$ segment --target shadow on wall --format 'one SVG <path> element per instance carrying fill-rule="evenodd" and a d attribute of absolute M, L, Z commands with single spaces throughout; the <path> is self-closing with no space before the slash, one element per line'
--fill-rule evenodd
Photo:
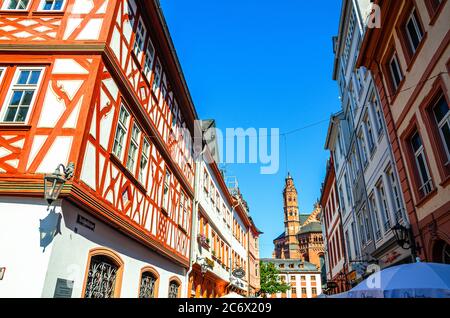
<path fill-rule="evenodd" d="M 42 247 L 44 253 L 46 248 L 46 247 L 50 245 L 57 234 L 61 234 L 61 224 L 62 216 L 60 213 L 56 213 L 56 207 L 48 208 L 49 214 L 45 218 L 40 220 L 40 225 L 39 229 L 40 233 L 40 247 Z"/>

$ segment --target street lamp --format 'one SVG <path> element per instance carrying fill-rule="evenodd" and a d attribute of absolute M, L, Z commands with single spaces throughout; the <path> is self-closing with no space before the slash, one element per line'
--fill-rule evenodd
<path fill-rule="evenodd" d="M 398 223 L 392 228 L 397 243 L 401 248 L 406 250 L 411 249 L 411 253 L 414 263 L 418 260 L 417 256 L 417 252 L 420 252 L 421 246 L 416 244 L 413 233 L 411 227 L 406 227 Z"/>
<path fill-rule="evenodd" d="M 74 170 L 74 163 L 69 163 L 67 167 L 61 164 L 57 167 L 53 174 L 45 175 L 44 180 L 44 194 L 49 206 L 56 200 L 57 200 L 59 196 L 66 181 L 70 180 L 73 176 Z"/>
<path fill-rule="evenodd" d="M 409 229 L 404 226 L 398 223 L 392 228 L 397 244 L 404 249 L 409 249 L 411 246 L 411 244 L 409 236 Z"/>

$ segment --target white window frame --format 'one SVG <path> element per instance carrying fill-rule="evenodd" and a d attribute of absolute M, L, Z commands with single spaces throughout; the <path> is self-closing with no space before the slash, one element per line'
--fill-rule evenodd
<path fill-rule="evenodd" d="M 157 93 L 157 89 L 160 89 L 161 85 L 162 77 L 162 65 L 159 59 L 157 57 L 154 72 L 154 76 L 152 84 L 152 90 L 156 95 Z M 159 66 L 159 70 L 158 72 L 156 68 L 158 66 Z"/>
<path fill-rule="evenodd" d="M 437 127 L 439 131 L 439 135 L 444 148 L 447 156 L 447 163 L 446 161 L 445 165 L 449 165 L 450 163 L 450 149 L 448 149 L 442 130 L 442 127 L 446 125 L 447 124 L 450 128 L 450 111 L 447 112 L 443 119 L 439 122 L 438 121 L 436 117 L 436 115 L 433 108 L 437 107 L 437 103 L 442 99 L 444 99 L 447 104 L 447 100 L 446 100 L 444 95 L 441 95 L 441 96 L 431 109 L 433 118 L 437 124 Z M 1 76 L 0 78 L 0 83 L 1 81 Z"/>
<path fill-rule="evenodd" d="M 123 160 L 125 153 L 126 144 L 128 132 L 128 129 L 131 118 L 130 112 L 126 109 L 125 105 L 122 104 L 120 109 L 119 111 L 119 115 L 115 136 L 113 142 L 112 153 L 117 156 L 120 160 L 121 161 Z M 124 130 L 124 134 L 120 150 L 120 153 L 118 153 L 114 150 L 116 143 L 118 143 L 117 137 L 118 137 L 119 128 Z M 126 122 L 124 123 L 121 122 L 120 117 L 122 110 L 127 114 Z"/>
<path fill-rule="evenodd" d="M 404 218 L 403 213 L 403 202 L 400 191 L 398 181 L 397 183 L 397 178 L 392 167 L 390 166 L 389 166 L 386 171 L 386 177 L 387 177 L 390 189 L 390 194 L 392 203 L 394 207 L 394 215 L 397 222 L 398 222 Z"/>
<path fill-rule="evenodd" d="M 419 24 L 419 23 L 417 15 L 417 10 L 414 8 L 411 13 L 406 23 L 405 28 L 405 29 L 411 49 L 414 55 L 422 40 L 424 35 Z M 417 47 L 414 47 L 414 46 L 411 35 L 407 26 L 410 22 L 411 21 L 412 21 L 414 29 L 418 37 L 419 42 Z"/>
<path fill-rule="evenodd" d="M 144 74 L 149 82 L 150 83 L 151 82 L 151 78 L 153 71 L 153 67 L 155 63 L 155 59 L 156 53 L 154 46 L 150 38 L 149 38 L 147 42 L 147 46 L 145 52 L 144 66 L 143 71 L 144 69 Z M 151 48 L 153 52 L 151 55 L 150 49 L 149 51 L 150 47 Z"/>
<path fill-rule="evenodd" d="M 379 240 L 382 236 L 382 232 L 379 219 L 378 206 L 376 201 L 376 197 L 374 193 L 372 193 L 369 197 L 369 204 L 372 210 L 372 219 L 375 232 L 375 240 Z"/>
<path fill-rule="evenodd" d="M 432 181 L 431 175 L 428 167 L 428 163 L 426 159 L 422 137 L 420 136 L 418 132 L 416 132 L 416 133 L 420 139 L 421 143 L 421 145 L 418 150 L 414 152 L 414 156 L 416 168 L 419 175 L 420 181 L 419 194 L 422 190 L 423 192 L 424 197 L 425 196 L 432 192 L 434 188 Z M 428 180 L 425 180 L 425 176 L 422 175 L 422 171 L 421 171 L 418 159 L 420 157 L 422 157 L 427 176 Z M 429 186 L 430 190 L 427 190 L 427 186 Z"/>
<path fill-rule="evenodd" d="M 3 3 L 1 10 L 8 11 L 20 11 L 20 12 L 24 11 L 28 11 L 30 7 L 32 0 L 28 0 L 27 7 L 23 9 L 8 9 L 9 3 L 10 5 L 11 0 L 5 0 Z M 18 0 L 21 1 L 25 1 L 23 0 Z"/>
<path fill-rule="evenodd" d="M 147 138 L 144 137 L 142 145 L 141 153 L 141 157 L 139 165 L 138 180 L 140 182 L 144 185 L 146 181 L 148 176 L 148 169 L 150 161 L 149 157 L 150 155 L 150 149 L 151 147 L 150 143 Z M 146 162 L 144 167 L 142 166 L 144 158 Z M 148 145 L 148 148 L 146 149 L 145 145 Z"/>
<path fill-rule="evenodd" d="M 47 10 L 44 9 L 45 3 L 45 2 L 49 0 L 41 0 L 39 4 L 38 11 L 41 12 L 63 12 L 65 9 L 67 2 L 67 0 L 62 0 L 63 2 L 61 6 L 61 9 L 57 10 L 53 9 Z M 58 0 L 51 0 L 56 2 Z M 53 8 L 53 5 L 52 6 Z"/>
<path fill-rule="evenodd" d="M 3 80 L 4 77 L 7 70 L 7 68 L 5 67 L 0 67 L 0 85 L 2 84 Z"/>
<path fill-rule="evenodd" d="M 165 211 L 169 213 L 170 192 L 170 188 L 172 176 L 172 174 L 167 168 L 166 171 L 164 175 L 163 192 L 163 198 L 162 207 Z M 167 192 L 165 191 L 166 189 L 167 186 Z"/>
<path fill-rule="evenodd" d="M 141 63 L 143 54 L 144 54 L 145 43 L 147 34 L 147 29 L 146 29 L 144 21 L 140 18 L 137 25 L 136 29 L 134 42 L 133 47 L 133 51 L 136 56 L 138 59 L 139 63 Z"/>
<path fill-rule="evenodd" d="M 135 174 L 137 161 L 138 156 L 140 148 L 141 130 L 137 124 L 138 123 L 134 122 L 131 131 L 130 146 L 128 150 L 126 166 L 129 171 L 134 175 Z"/>
<path fill-rule="evenodd" d="M 12 80 L 8 89 L 7 95 L 5 99 L 5 102 L 0 113 L 0 123 L 5 124 L 27 124 L 33 111 L 34 106 L 41 87 L 41 84 L 45 75 L 45 67 L 33 67 L 19 66 L 16 70 Z M 22 121 L 18 122 L 14 121 L 5 121 L 5 117 L 9 107 L 13 94 L 14 90 L 32 90 L 34 91 L 32 99 L 30 103 L 26 118 Z M 40 71 L 40 76 L 38 80 L 37 84 L 27 85 L 23 85 L 15 84 L 18 80 L 22 71 Z M 4 72 L 0 77 L 0 81 L 1 81 L 7 68 L 4 68 Z"/>
<path fill-rule="evenodd" d="M 386 191 L 382 178 L 376 185 L 379 201 L 380 199 L 380 204 L 382 211 L 383 225 L 385 232 L 389 231 L 392 225 L 391 214 L 390 216 L 389 208 L 389 204 L 387 200 Z"/>
<path fill-rule="evenodd" d="M 403 74 L 401 70 L 400 63 L 398 57 L 396 53 L 394 53 L 389 62 L 389 70 L 390 68 L 392 82 L 394 85 L 395 90 L 397 90 L 400 84 L 403 79 Z M 395 60 L 395 66 L 399 76 L 399 82 L 397 83 L 394 75 L 394 71 L 392 67 L 392 65 Z"/>

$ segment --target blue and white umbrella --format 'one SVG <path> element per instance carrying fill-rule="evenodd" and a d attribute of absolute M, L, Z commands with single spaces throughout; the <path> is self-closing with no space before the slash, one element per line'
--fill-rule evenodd
<path fill-rule="evenodd" d="M 431 263 L 415 263 L 396 266 L 374 273 L 350 291 L 334 296 L 337 298 L 450 298 L 450 265 Z"/>

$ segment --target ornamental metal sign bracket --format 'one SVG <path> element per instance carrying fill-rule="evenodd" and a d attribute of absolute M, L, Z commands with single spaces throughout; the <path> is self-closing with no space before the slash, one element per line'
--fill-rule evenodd
<path fill-rule="evenodd" d="M 241 279 L 245 277 L 246 273 L 244 269 L 240 268 L 237 268 L 233 270 L 232 275 L 237 278 Z"/>

